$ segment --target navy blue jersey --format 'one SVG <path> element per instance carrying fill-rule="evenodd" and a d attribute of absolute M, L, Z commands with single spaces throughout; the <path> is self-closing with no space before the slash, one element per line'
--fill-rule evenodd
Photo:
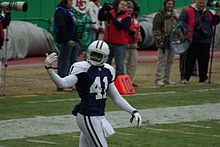
<path fill-rule="evenodd" d="M 108 64 L 104 64 L 104 66 L 93 66 L 89 63 L 86 61 L 81 61 L 83 62 L 78 62 L 73 64 L 71 68 L 71 74 L 77 75 L 78 81 L 75 85 L 77 91 L 81 99 L 80 107 L 79 112 L 80 113 L 84 115 L 91 116 L 103 116 L 104 114 L 106 103 L 106 92 L 110 83 L 114 82 L 115 76 L 114 68 Z"/>

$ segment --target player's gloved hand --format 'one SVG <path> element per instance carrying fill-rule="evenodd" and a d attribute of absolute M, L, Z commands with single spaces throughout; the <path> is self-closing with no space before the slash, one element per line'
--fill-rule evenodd
<path fill-rule="evenodd" d="M 142 122 L 142 120 L 141 116 L 137 110 L 134 110 L 131 118 L 130 121 L 132 124 L 134 117 L 137 122 L 137 127 L 141 126 Z"/>
<path fill-rule="evenodd" d="M 76 46 L 76 42 L 72 40 L 69 40 L 67 43 L 68 47 L 72 48 Z"/>
<path fill-rule="evenodd" d="M 46 54 L 47 58 L 46 56 L 45 63 L 45 68 L 47 69 L 51 68 L 52 64 L 56 61 L 58 57 L 57 58 L 57 53 L 54 52 L 50 54 L 51 55 Z"/>

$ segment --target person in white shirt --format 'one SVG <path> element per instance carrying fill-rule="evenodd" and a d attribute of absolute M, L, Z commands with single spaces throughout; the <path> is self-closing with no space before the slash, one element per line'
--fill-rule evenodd
<path fill-rule="evenodd" d="M 99 21 L 98 18 L 98 13 L 100 8 L 101 8 L 100 4 L 101 0 L 91 0 L 88 4 L 87 8 L 87 12 L 88 14 L 91 18 L 91 42 L 92 42 L 98 39 L 99 35 L 99 34 L 104 32 L 105 25 L 103 21 Z"/>

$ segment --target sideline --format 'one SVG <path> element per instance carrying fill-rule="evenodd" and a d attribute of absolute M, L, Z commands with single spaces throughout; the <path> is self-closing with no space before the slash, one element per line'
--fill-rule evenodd
<path fill-rule="evenodd" d="M 47 135 L 62 134 L 67 133 L 78 132 L 79 130 L 76 123 L 74 116 L 70 115 L 60 115 L 58 116 L 52 116 L 48 117 L 40 116 L 34 118 L 18 119 L 4 120 L 0 121 L 0 140 L 4 140 L 17 139 Z M 143 126 L 147 125 L 162 124 L 176 123 L 185 122 L 202 121 L 211 120 L 220 120 L 220 103 L 211 104 L 210 103 L 202 105 L 194 105 L 174 107 L 159 108 L 149 109 L 141 109 L 140 112 L 143 118 Z M 106 117 L 111 124 L 115 128 L 121 128 L 135 126 L 134 124 L 129 123 L 130 116 L 127 112 L 121 111 L 115 111 L 111 112 L 107 112 Z"/>

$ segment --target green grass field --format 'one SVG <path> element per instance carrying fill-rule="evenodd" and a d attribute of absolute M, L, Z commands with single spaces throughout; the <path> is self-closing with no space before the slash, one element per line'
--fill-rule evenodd
<path fill-rule="evenodd" d="M 220 146 L 220 120 L 203 120 L 205 121 L 189 122 L 184 122 L 172 124 L 150 125 L 145 124 L 139 128 L 133 127 L 116 129 L 116 134 L 108 138 L 109 146 L 112 147 L 131 147 L 162 146 L 176 146 L 180 147 L 189 146 L 203 147 L 216 146 Z M 178 106 L 197 105 L 212 103 L 220 103 L 220 84 L 195 84 L 197 85 L 183 86 L 166 87 L 161 89 L 149 88 L 137 88 L 136 91 L 139 94 L 147 94 L 143 96 L 139 95 L 135 96 L 131 95 L 124 96 L 132 105 L 139 109 L 143 109 Z M 76 93 L 68 92 L 63 92 L 61 93 L 56 93 L 48 95 L 37 95 L 23 98 L 9 97 L 0 99 L 0 116 L 1 120 L 25 118 L 32 118 L 38 116 L 66 115 L 71 113 L 72 106 L 79 101 L 79 99 Z M 23 139 L 16 139 L 0 141 L 0 146 L 9 147 L 45 147 L 54 146 L 61 147 L 78 146 L 79 132 L 71 133 L 34 137 L 30 137 Z M 107 111 L 121 110 L 109 100 L 106 108 Z M 169 92 L 166 94 L 163 92 Z"/>
<path fill-rule="evenodd" d="M 55 88 L 44 69 L 42 63 L 41 67 L 9 67 L 7 75 L 7 79 L 6 96 L 0 98 L 0 129 L 1 131 L 1 122 L 13 119 L 19 119 L 56 116 L 70 115 L 73 106 L 80 101 L 76 92 L 68 90 L 65 92 L 55 92 Z M 219 60 L 214 60 L 212 75 L 212 84 L 204 84 L 198 83 L 198 77 L 193 77 L 188 85 L 183 85 L 179 83 L 178 61 L 174 63 L 174 68 L 172 74 L 172 79 L 178 83 L 174 86 L 169 86 L 161 88 L 155 88 L 154 83 L 155 63 L 149 63 L 139 64 L 138 70 L 136 76 L 136 81 L 140 86 L 135 89 L 137 95 L 125 95 L 124 97 L 131 105 L 140 110 L 145 109 L 163 108 L 183 106 L 214 104 L 220 104 L 220 64 Z M 145 123 L 139 128 L 135 127 L 135 123 L 132 127 L 114 129 L 117 133 L 108 138 L 109 147 L 187 147 L 220 147 L 220 121 L 219 116 L 214 119 L 205 119 L 198 121 L 192 121 L 164 124 L 150 124 Z M 73 132 L 69 133 L 64 133 L 22 138 L 8 139 L 4 140 L 0 138 L 0 147 L 77 147 L 79 140 L 79 132 Z M 120 111 L 121 109 L 108 99 L 106 109 L 107 112 Z M 220 115 L 220 109 L 218 106 L 214 112 L 216 112 L 216 116 Z M 0 131 L 0 137 L 5 135 Z M 144 122 L 147 119 L 151 122 L 148 118 L 144 118 Z M 130 123 L 128 118 L 127 124 Z M 16 133 L 12 131 L 11 134 Z"/>

